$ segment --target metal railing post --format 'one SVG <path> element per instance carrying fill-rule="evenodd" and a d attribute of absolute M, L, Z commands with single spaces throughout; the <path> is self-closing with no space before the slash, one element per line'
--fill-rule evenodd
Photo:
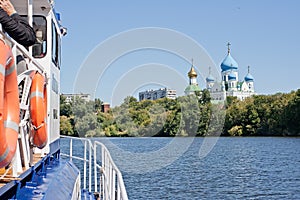
<path fill-rule="evenodd" d="M 97 146 L 94 142 L 94 180 L 95 192 L 97 192 Z"/>
<path fill-rule="evenodd" d="M 92 170 L 92 151 L 91 153 L 92 149 L 90 141 L 89 144 L 89 192 L 91 192 L 91 186 L 92 184 L 91 185 Z"/>
<path fill-rule="evenodd" d="M 87 149 L 86 144 L 87 146 L 87 141 L 85 141 L 84 144 L 84 169 L 83 167 L 84 173 L 83 171 L 84 175 L 83 173 L 84 177 L 83 182 L 83 188 L 86 189 L 86 161 L 87 163 L 86 157 L 86 153 Z"/>
<path fill-rule="evenodd" d="M 83 184 L 85 189 L 87 189 L 87 162 L 89 162 L 88 166 L 89 168 L 88 176 L 89 182 L 88 181 L 89 187 L 88 191 L 92 193 L 92 167 L 94 167 L 94 173 L 93 171 L 94 179 L 94 192 L 98 192 L 100 199 L 117 200 L 128 200 L 128 198 L 124 182 L 120 171 L 112 159 L 110 154 L 108 150 L 104 144 L 96 141 L 92 143 L 89 139 L 80 138 L 64 137 L 70 139 L 70 154 L 68 155 L 61 152 L 61 155 L 69 157 L 71 161 L 72 159 L 79 160 L 84 162 L 83 166 L 84 166 L 83 172 L 84 179 Z M 84 141 L 84 154 L 80 156 L 73 156 L 73 139 L 77 141 L 77 140 Z M 99 154 L 97 153 L 97 149 L 101 151 L 101 165 L 97 163 Z M 89 148 L 89 157 L 87 160 L 87 148 Z M 99 174 L 99 182 L 98 179 L 98 172 Z M 96 171 L 99 169 L 99 172 Z M 97 147 L 99 144 L 99 148 Z M 89 147 L 86 146 L 89 145 Z"/>
<path fill-rule="evenodd" d="M 70 139 L 70 161 L 72 161 L 72 139 Z"/>
<path fill-rule="evenodd" d="M 112 169 L 112 179 L 111 186 L 112 190 L 111 188 L 112 192 L 112 196 L 111 194 L 113 200 L 114 198 L 115 200 L 115 194 L 116 190 L 115 183 L 116 185 L 115 181 L 116 177 L 116 173 L 114 169 Z"/>

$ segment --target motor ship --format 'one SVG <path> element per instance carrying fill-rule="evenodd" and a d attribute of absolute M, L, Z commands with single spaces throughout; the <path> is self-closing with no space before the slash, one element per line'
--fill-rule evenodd
<path fill-rule="evenodd" d="M 108 150 L 102 143 L 83 138 L 65 137 L 60 136 L 60 78 L 62 37 L 67 34 L 67 29 L 61 25 L 60 14 L 55 11 L 54 0 L 11 0 L 18 14 L 26 19 L 33 28 L 36 34 L 36 43 L 27 48 L 19 44 L 5 33 L 1 27 L 0 36 L 4 42 L 0 50 L 2 58 L 0 64 L 5 68 L 0 83 L 0 108 L 0 199 L 113 199 L 128 199 L 122 175 L 112 159 Z M 74 146 L 82 152 L 78 155 L 74 155 Z M 66 146 L 67 152 L 62 151 L 62 143 Z"/>

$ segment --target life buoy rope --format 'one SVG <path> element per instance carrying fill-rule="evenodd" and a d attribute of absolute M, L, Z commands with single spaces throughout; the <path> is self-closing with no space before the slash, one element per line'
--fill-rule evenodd
<path fill-rule="evenodd" d="M 33 145 L 39 148 L 43 148 L 47 143 L 48 136 L 47 131 L 47 94 L 44 76 L 38 72 L 35 72 L 37 73 L 33 76 L 32 83 L 30 91 L 30 111 L 32 127 L 31 130 L 32 135 L 31 137 L 31 141 Z"/>
<path fill-rule="evenodd" d="M 4 41 L 0 40 L 0 168 L 7 166 L 11 161 L 15 153 L 18 138 L 19 122 L 20 121 L 19 117 L 20 111 L 17 78 L 17 74 L 13 57 L 10 47 L 7 46 Z"/>

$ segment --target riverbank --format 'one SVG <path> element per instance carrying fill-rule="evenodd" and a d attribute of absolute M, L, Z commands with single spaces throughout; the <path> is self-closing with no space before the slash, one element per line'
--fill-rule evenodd
<path fill-rule="evenodd" d="M 187 136 L 206 136 L 212 133 L 221 132 L 223 136 L 300 136 L 300 90 L 294 91 L 287 94 L 279 93 L 272 95 L 258 95 L 247 98 L 241 101 L 233 97 L 228 97 L 225 102 L 218 104 L 211 104 L 208 90 L 203 90 L 200 96 L 191 95 L 178 97 L 177 99 L 168 99 L 148 100 L 138 101 L 133 97 L 127 97 L 121 105 L 113 108 L 107 113 L 101 112 L 101 100 L 97 100 L 88 102 L 78 98 L 71 102 L 66 103 L 62 97 L 61 102 L 61 123 L 60 130 L 62 134 L 69 135 L 78 135 L 78 133 L 85 133 L 81 136 L 88 137 L 96 137 L 100 136 L 115 137 L 147 137 L 151 136 L 164 137 Z"/>

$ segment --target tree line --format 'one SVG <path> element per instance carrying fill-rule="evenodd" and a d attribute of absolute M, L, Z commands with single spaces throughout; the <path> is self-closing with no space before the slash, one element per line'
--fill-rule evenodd
<path fill-rule="evenodd" d="M 70 102 L 66 102 L 66 100 L 62 95 L 60 101 L 60 130 L 62 135 L 68 135 L 86 137 L 99 137 L 103 136 L 130 137 L 136 136 L 147 137 L 202 136 L 278 136 L 300 136 L 300 89 L 286 94 L 284 93 L 279 93 L 272 95 L 255 95 L 242 101 L 234 97 L 228 97 L 225 102 L 217 103 L 212 103 L 208 91 L 204 90 L 196 95 L 182 96 L 175 99 L 169 99 L 165 98 L 156 100 L 148 100 L 138 101 L 133 96 L 126 97 L 121 105 L 110 109 L 107 113 L 102 112 L 101 107 L 103 102 L 99 99 L 87 102 L 80 98 L 76 98 Z"/>

